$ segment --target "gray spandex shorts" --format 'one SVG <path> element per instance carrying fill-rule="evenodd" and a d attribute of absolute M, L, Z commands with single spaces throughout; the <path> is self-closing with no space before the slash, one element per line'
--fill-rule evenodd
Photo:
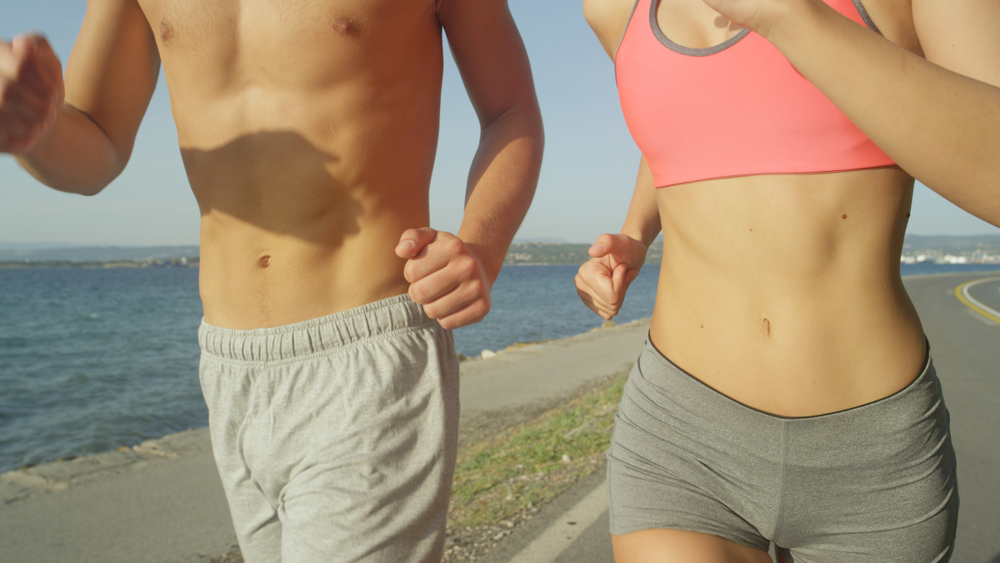
<path fill-rule="evenodd" d="M 955 458 L 949 434 L 949 417 L 930 358 L 920 376 L 903 390 L 884 399 L 841 412 L 805 418 L 784 418 L 755 410 L 718 393 L 674 365 L 648 341 L 625 386 L 608 455 L 611 533 L 622 534 L 651 528 L 680 529 L 714 535 L 765 551 L 773 541 L 798 563 L 889 562 L 919 563 L 948 561 L 952 553 L 959 503 L 955 470 Z"/>
<path fill-rule="evenodd" d="M 444 546 L 445 521 L 456 454 L 458 413 L 458 365 L 451 334 L 425 315 L 421 307 L 404 295 L 326 317 L 283 327 L 246 331 L 221 329 L 203 323 L 199 331 L 202 387 L 208 405 L 213 449 L 244 558 L 249 563 L 363 562 L 368 563 L 439 562 Z"/>

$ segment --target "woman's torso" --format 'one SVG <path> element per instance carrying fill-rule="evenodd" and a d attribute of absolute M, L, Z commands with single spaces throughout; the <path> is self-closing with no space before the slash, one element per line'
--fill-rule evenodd
<path fill-rule="evenodd" d="M 918 317 L 904 290 L 899 275 L 899 258 L 913 181 L 899 169 L 882 169 L 811 176 L 756 176 L 691 184 L 658 190 L 657 198 L 664 229 L 664 255 L 650 335 L 657 347 L 683 369 L 724 394 L 756 408 L 785 416 L 804 416 L 837 411 L 879 399 L 901 389 L 920 373 L 925 357 L 925 345 Z"/>
<path fill-rule="evenodd" d="M 751 407 L 786 416 L 806 416 L 846 409 L 882 398 L 908 385 L 918 374 L 925 360 L 925 343 L 919 320 L 899 278 L 899 257 L 912 195 L 913 179 L 895 166 L 844 172 L 742 176 L 685 183 L 657 189 L 657 201 L 663 226 L 664 254 L 650 336 L 655 345 L 676 364 L 711 387 Z M 664 35 L 675 43 L 696 49 L 715 46 L 740 33 L 699 0 L 664 0 L 658 4 L 656 21 Z M 863 6 L 882 33 L 891 40 L 919 52 L 908 7 L 901 2 L 868 0 Z M 588 5 L 588 17 L 609 53 L 614 57 L 634 3 L 630 0 L 587 0 L 606 3 L 600 11 Z"/>

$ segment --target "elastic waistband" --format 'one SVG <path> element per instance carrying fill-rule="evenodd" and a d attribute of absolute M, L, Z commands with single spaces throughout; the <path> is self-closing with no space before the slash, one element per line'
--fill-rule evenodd
<path fill-rule="evenodd" d="M 805 417 L 785 417 L 753 408 L 727 396 L 710 387 L 672 362 L 647 338 L 644 355 L 659 367 L 643 366 L 658 371 L 661 376 L 667 376 L 676 393 L 688 407 L 705 410 L 752 427 L 777 423 L 792 424 L 802 429 L 817 424 L 828 427 L 844 424 L 852 426 L 876 425 L 884 429 L 896 425 L 904 427 L 914 419 L 943 408 L 939 382 L 931 359 L 928 352 L 922 371 L 909 385 L 889 396 L 845 410 Z M 894 413 L 888 414 L 887 409 L 891 409 Z"/>
<path fill-rule="evenodd" d="M 245 362 L 270 362 L 298 358 L 332 350 L 366 340 L 402 331 L 415 329 L 436 322 L 425 314 L 422 306 L 415 303 L 407 294 L 403 294 L 330 315 L 284 326 L 249 330 L 227 329 L 210 325 L 203 320 L 198 332 L 199 342 L 203 355 L 229 360 Z"/>

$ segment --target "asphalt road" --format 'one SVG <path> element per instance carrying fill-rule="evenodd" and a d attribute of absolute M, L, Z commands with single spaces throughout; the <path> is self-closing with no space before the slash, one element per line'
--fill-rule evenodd
<path fill-rule="evenodd" d="M 908 277 L 904 283 L 920 314 L 952 419 L 951 429 L 958 460 L 961 505 L 956 549 L 951 563 L 1000 563 L 1000 274 L 986 275 L 981 273 Z M 603 485 L 603 471 L 579 484 L 499 546 L 483 563 L 611 563 L 613 559 L 610 543 L 606 498 L 602 507 L 580 512 L 589 494 L 598 494 Z M 955 289 L 979 280 L 967 287 L 966 304 L 957 297 Z"/>

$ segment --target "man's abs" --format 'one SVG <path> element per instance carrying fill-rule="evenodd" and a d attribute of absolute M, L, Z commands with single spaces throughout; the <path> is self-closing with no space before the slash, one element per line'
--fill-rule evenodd
<path fill-rule="evenodd" d="M 393 250 L 405 228 L 428 226 L 427 195 L 437 138 L 442 62 L 441 32 L 432 1 L 401 4 L 384 0 L 295 1 L 276 4 L 254 0 L 196 5 L 175 0 L 139 0 L 162 59 L 185 167 L 202 215 L 200 284 L 207 322 L 217 326 L 246 329 L 282 325 L 337 312 L 406 291 L 401 261 Z"/>
<path fill-rule="evenodd" d="M 421 224 L 427 220 L 375 222 L 371 218 L 349 217 L 338 223 L 339 210 L 328 219 L 320 218 L 309 228 L 286 233 L 269 230 L 220 213 L 202 217 L 199 283 L 206 323 L 219 327 L 245 329 L 280 326 L 329 315 L 406 292 L 408 285 L 402 275 L 403 262 L 393 252 L 405 224 Z"/>
<path fill-rule="evenodd" d="M 657 194 L 664 231 L 664 258 L 650 335 L 654 344 L 677 365 L 716 390 L 751 407 L 783 416 L 808 416 L 846 409 L 882 398 L 908 385 L 919 373 L 925 359 L 925 344 L 919 320 L 899 278 L 899 258 L 912 192 L 912 180 L 897 168 L 885 168 L 857 172 L 800 176 L 762 176 L 715 181 L 660 189 Z"/>
<path fill-rule="evenodd" d="M 402 272 L 404 262 L 393 253 L 400 236 L 408 228 L 428 226 L 428 187 L 435 146 L 431 139 L 415 140 L 409 152 L 378 135 L 352 135 L 345 131 L 339 139 L 354 139 L 342 145 L 310 139 L 310 126 L 286 121 L 287 130 L 247 132 L 216 148 L 181 148 L 190 183 L 201 209 L 201 290 L 207 323 L 228 328 L 255 328 L 287 324 L 334 313 L 407 291 Z"/>

